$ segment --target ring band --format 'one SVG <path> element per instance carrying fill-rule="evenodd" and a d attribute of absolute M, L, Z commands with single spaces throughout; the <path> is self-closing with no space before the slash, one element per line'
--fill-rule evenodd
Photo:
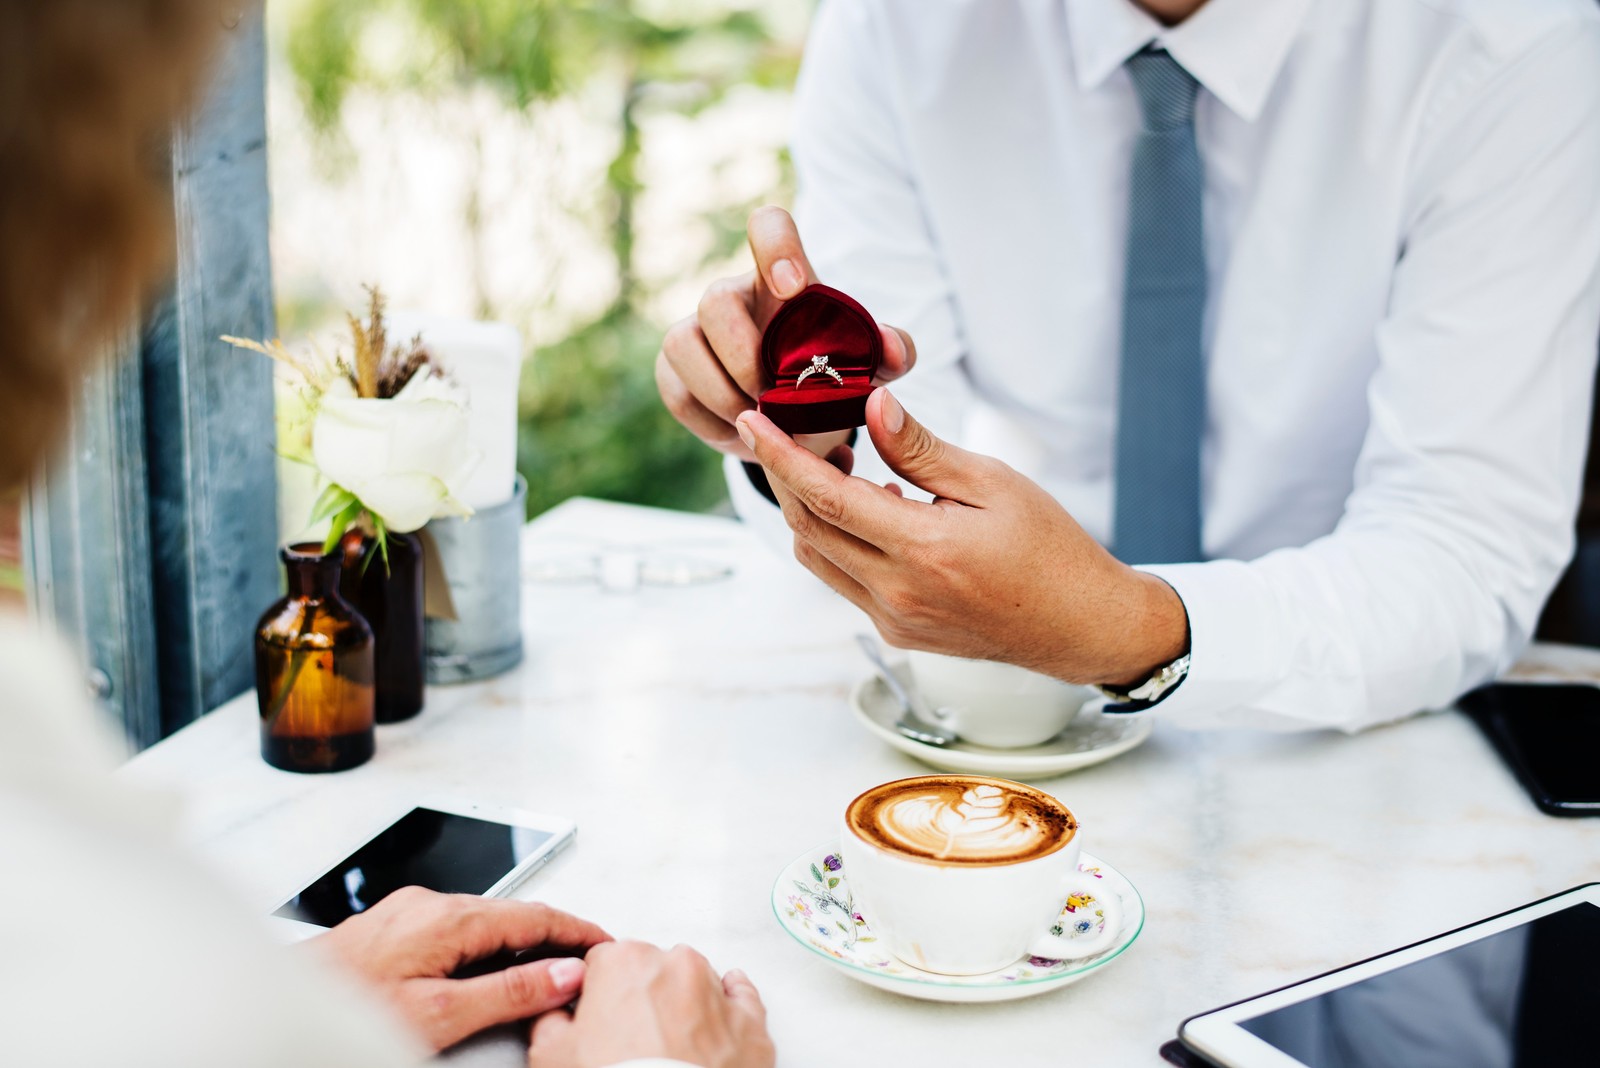
<path fill-rule="evenodd" d="M 811 366 L 800 373 L 795 382 L 795 388 L 798 389 L 808 376 L 818 373 L 822 373 L 832 378 L 837 386 L 843 386 L 843 380 L 841 374 L 829 365 L 830 354 L 818 354 L 811 357 Z"/>

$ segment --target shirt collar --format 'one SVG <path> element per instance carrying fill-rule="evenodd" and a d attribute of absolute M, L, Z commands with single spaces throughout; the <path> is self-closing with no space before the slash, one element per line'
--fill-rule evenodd
<path fill-rule="evenodd" d="M 1168 29 L 1129 0 L 1064 0 L 1077 83 L 1085 92 L 1094 90 L 1135 53 L 1153 42 L 1163 47 L 1210 92 L 1244 120 L 1253 122 L 1260 114 L 1274 82 L 1314 0 L 1211 0 L 1180 25 Z"/>

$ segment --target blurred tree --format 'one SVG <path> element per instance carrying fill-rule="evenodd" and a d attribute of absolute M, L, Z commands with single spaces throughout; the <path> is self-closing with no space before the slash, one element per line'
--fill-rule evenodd
<path fill-rule="evenodd" d="M 521 396 L 519 465 L 529 482 L 530 516 L 576 493 L 686 508 L 711 507 L 725 496 L 717 458 L 668 417 L 655 394 L 652 365 L 663 328 L 644 312 L 650 295 L 636 272 L 634 253 L 642 117 L 654 108 L 691 116 L 719 102 L 736 86 L 788 87 L 798 67 L 798 49 L 776 37 L 761 13 L 708 0 L 679 0 L 669 14 L 646 14 L 635 0 L 304 0 L 291 22 L 286 50 L 308 117 L 322 130 L 334 129 L 348 94 L 358 86 L 384 85 L 433 92 L 487 84 L 520 110 L 569 93 L 608 90 L 616 102 L 617 147 L 606 171 L 607 207 L 603 224 L 616 267 L 615 296 L 605 311 L 553 344 L 538 349 L 526 366 Z M 404 19 L 412 46 L 404 57 L 381 68 L 364 60 L 362 32 L 379 16 Z M 726 258 L 743 238 L 742 218 L 754 204 L 725 205 L 707 218 L 717 239 L 706 260 Z M 466 205 L 464 224 L 476 235 L 484 224 L 475 197 Z M 480 282 L 480 315 L 494 312 Z"/>

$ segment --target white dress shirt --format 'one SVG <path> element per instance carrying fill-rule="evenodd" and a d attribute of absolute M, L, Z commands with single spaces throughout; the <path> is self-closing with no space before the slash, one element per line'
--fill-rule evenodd
<path fill-rule="evenodd" d="M 916 339 L 920 364 L 896 390 L 911 412 L 945 438 L 1002 458 L 1043 485 L 1098 539 L 1110 535 L 1128 172 L 1141 114 L 1124 60 L 1154 41 L 1201 82 L 1195 125 L 1204 171 L 1209 294 L 1204 341 L 1208 410 L 1203 448 L 1203 563 L 1149 567 L 1180 593 L 1191 619 L 1191 673 L 1158 712 L 1176 723 L 1358 728 L 1442 705 L 1507 665 L 1529 638 L 1542 604 L 1570 554 L 1600 327 L 1600 14 L 1592 0 L 1214 0 L 1170 30 L 1125 0 L 828 0 L 818 13 L 798 90 L 793 133 L 800 233 L 819 275 Z M 729 477 L 740 513 L 779 536 L 775 516 L 734 466 Z M 890 477 L 862 435 L 857 472 L 880 482 Z"/>

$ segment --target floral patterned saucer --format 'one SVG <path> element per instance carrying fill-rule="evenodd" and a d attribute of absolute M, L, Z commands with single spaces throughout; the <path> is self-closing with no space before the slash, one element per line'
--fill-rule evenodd
<path fill-rule="evenodd" d="M 1150 716 L 1101 713 L 1095 704 L 1087 705 L 1059 735 L 1039 745 L 1013 749 L 990 748 L 959 740 L 946 747 L 931 746 L 908 738 L 894 727 L 901 710 L 881 679 L 875 673 L 863 679 L 851 694 L 851 707 L 862 725 L 889 745 L 926 764 L 940 770 L 992 775 L 1023 781 L 1033 781 L 1055 777 L 1110 760 L 1141 745 L 1154 729 Z"/>
<path fill-rule="evenodd" d="M 1075 982 L 1110 963 L 1136 940 L 1144 923 L 1143 902 L 1133 885 L 1120 872 L 1086 853 L 1082 855 L 1079 869 L 1103 881 L 1106 891 L 1120 896 L 1124 914 L 1122 936 L 1099 956 L 1070 961 L 1024 958 L 997 972 L 971 976 L 950 976 L 927 972 L 908 965 L 879 948 L 868 918 L 856 911 L 836 841 L 809 851 L 786 866 L 772 888 L 772 907 L 778 922 L 798 943 L 860 982 L 913 998 L 936 1001 L 973 1003 L 1012 1000 L 1043 994 Z M 1091 899 L 1069 899 L 1054 932 L 1068 935 L 1098 933 L 1105 918 Z"/>

